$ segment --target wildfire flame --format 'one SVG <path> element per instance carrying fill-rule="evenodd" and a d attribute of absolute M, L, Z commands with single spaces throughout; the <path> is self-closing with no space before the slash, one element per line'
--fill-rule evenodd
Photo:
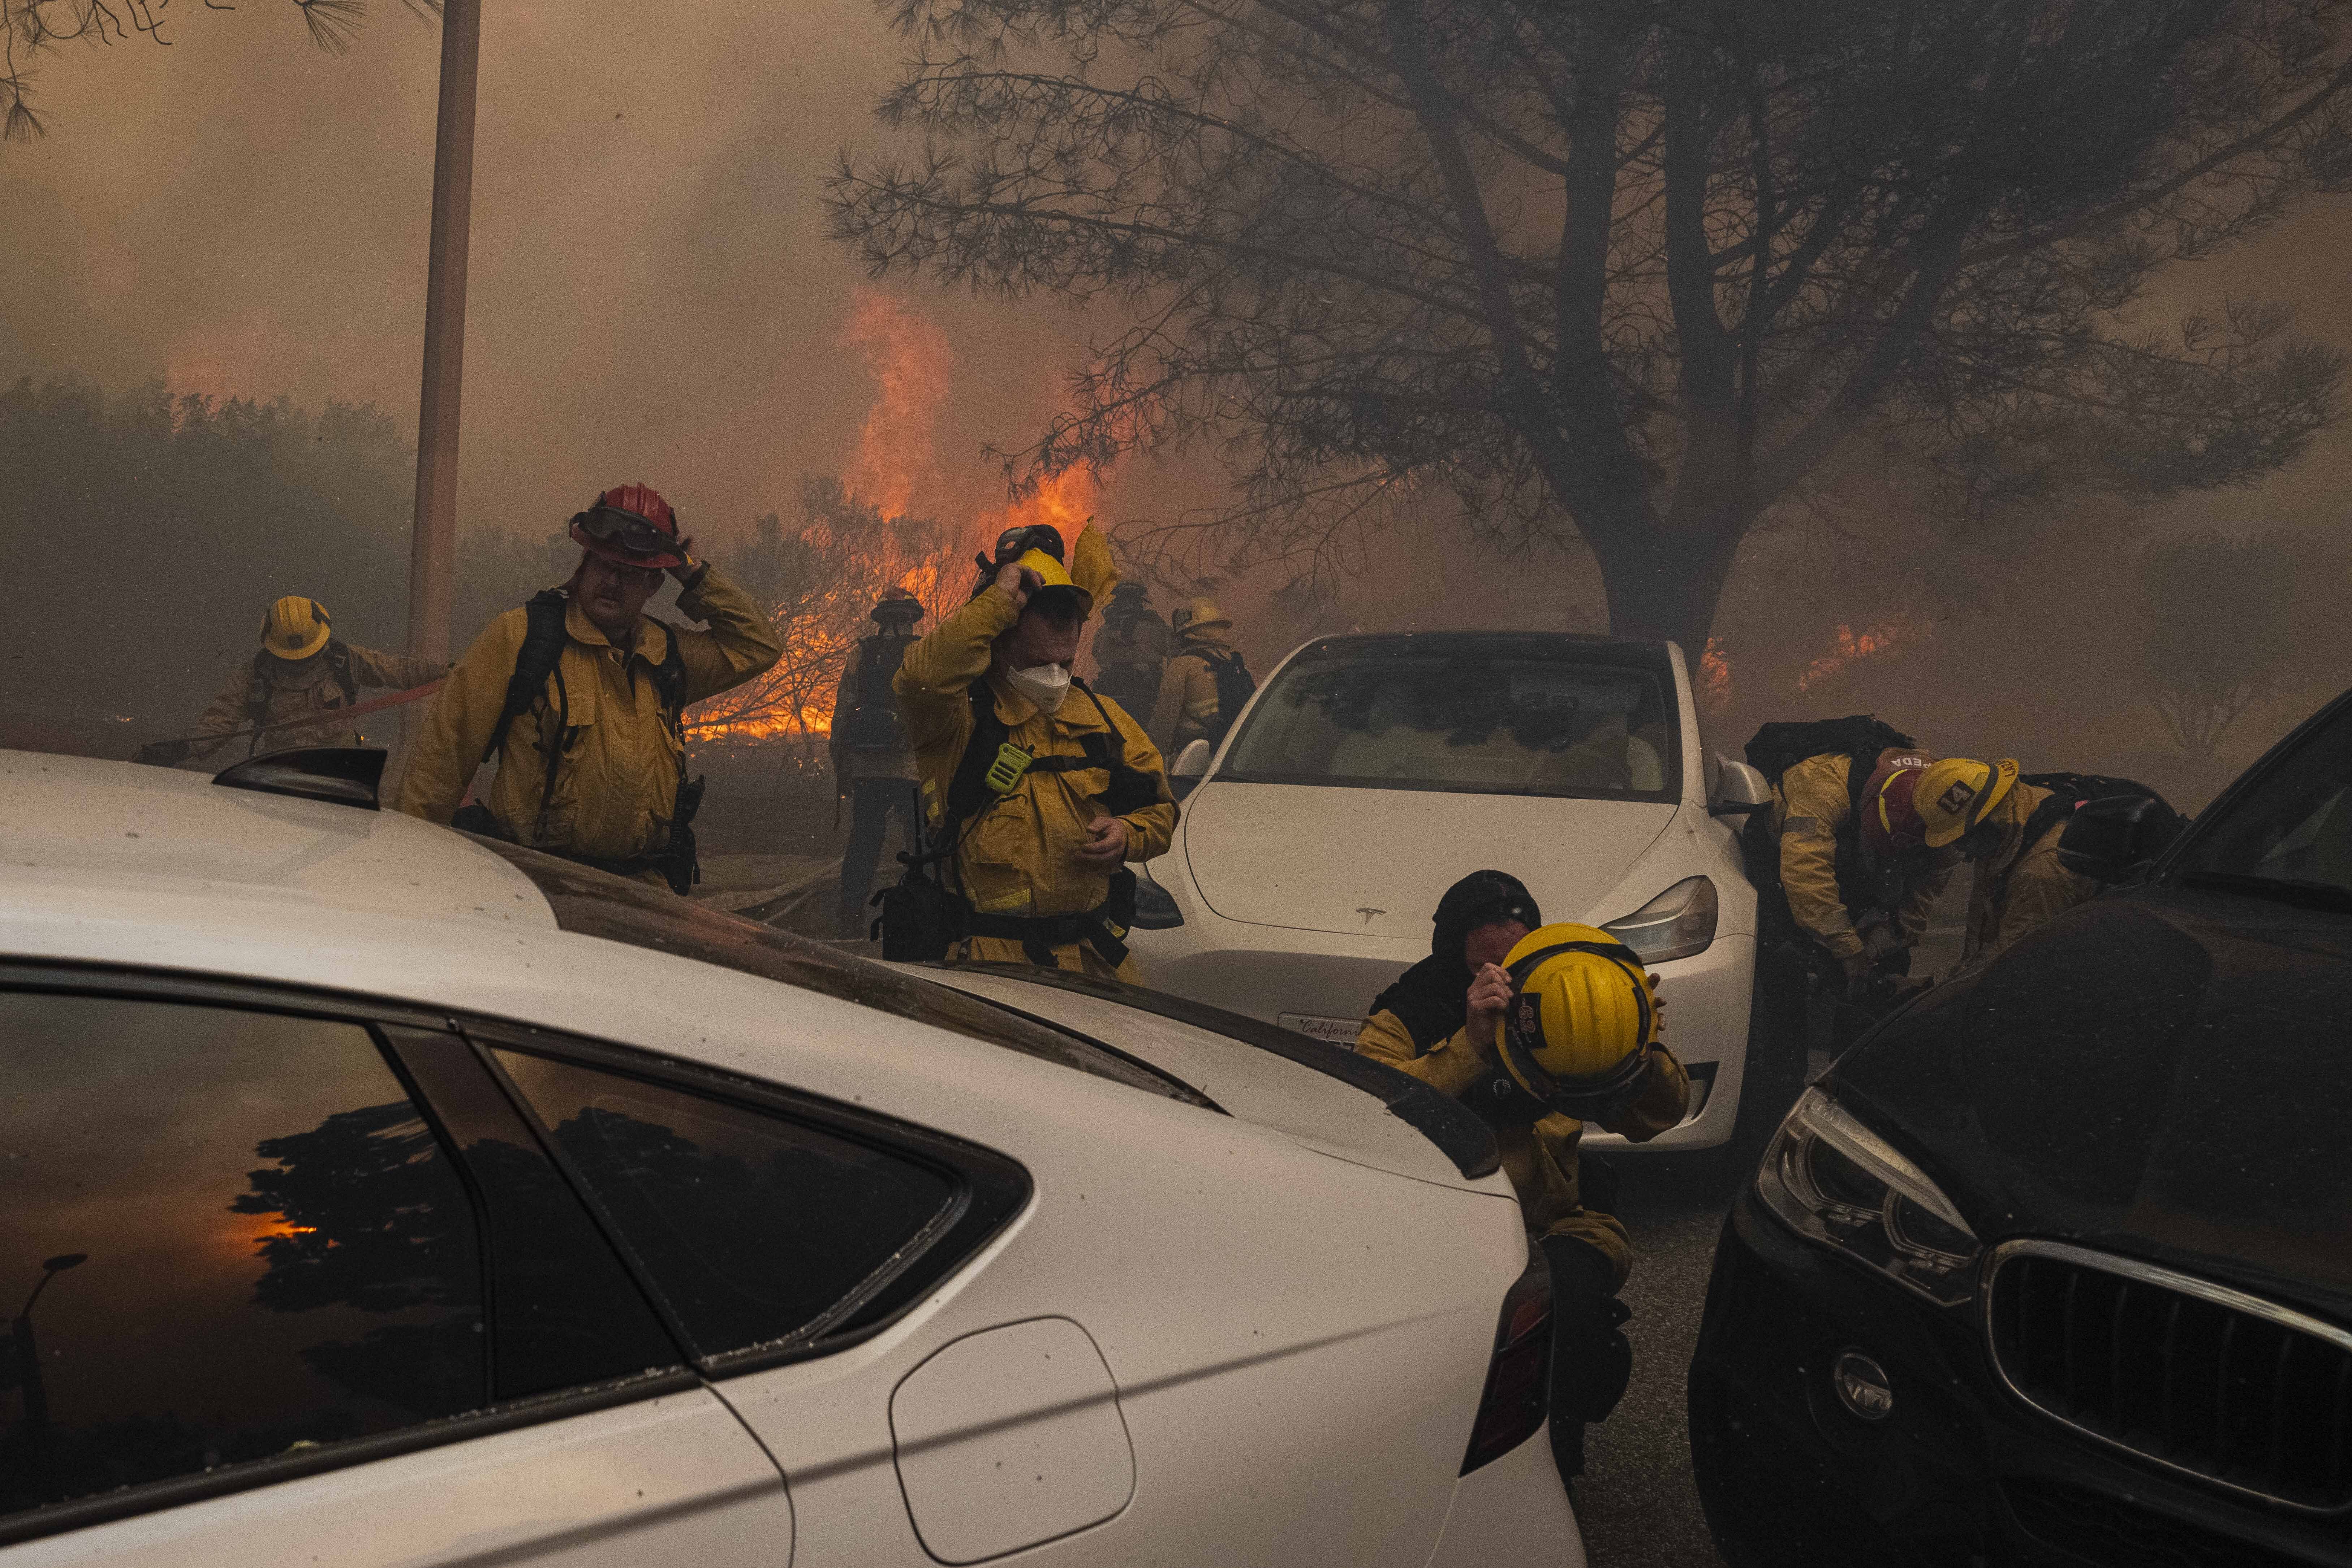
<path fill-rule="evenodd" d="M 1731 669 L 1720 637 L 1709 637 L 1702 655 L 1696 696 L 1703 711 L 1712 714 L 1720 714 L 1727 710 L 1732 698 L 1732 679 Z"/>
<path fill-rule="evenodd" d="M 1859 661 L 1879 655 L 1903 643 L 1925 639 L 1932 632 L 1930 627 L 1895 617 L 1858 633 L 1847 623 L 1839 624 L 1828 652 L 1811 661 L 1796 679 L 1799 690 L 1806 690 Z"/>
<path fill-rule="evenodd" d="M 850 489 L 890 516 L 908 513 L 919 489 L 936 490 L 939 478 L 932 437 L 938 411 L 947 394 L 954 356 L 944 331 L 881 290 L 860 287 L 854 295 L 850 318 L 838 340 L 841 346 L 858 350 L 877 384 L 877 400 L 861 426 L 856 455 L 844 479 Z"/>

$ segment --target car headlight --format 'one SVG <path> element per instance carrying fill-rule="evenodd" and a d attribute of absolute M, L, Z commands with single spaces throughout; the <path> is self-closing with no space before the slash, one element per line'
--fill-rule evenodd
<path fill-rule="evenodd" d="M 1154 881 L 1144 868 L 1138 866 L 1134 928 L 1143 930 L 1164 930 L 1181 927 L 1184 922 L 1181 910 L 1170 894 Z"/>
<path fill-rule="evenodd" d="M 1714 939 L 1718 915 L 1718 897 L 1711 879 L 1701 874 L 1680 881 L 1630 915 L 1604 924 L 1601 928 L 1619 939 L 1646 964 L 1693 956 L 1704 951 Z"/>
<path fill-rule="evenodd" d="M 1903 1287 L 1939 1305 L 1958 1306 L 1970 1301 L 1980 1244 L 1957 1209 L 1919 1168 L 1816 1087 L 1805 1091 L 1769 1146 L 1756 1178 L 1759 1195 L 1773 1213 L 1800 1234 L 1861 1261 Z"/>

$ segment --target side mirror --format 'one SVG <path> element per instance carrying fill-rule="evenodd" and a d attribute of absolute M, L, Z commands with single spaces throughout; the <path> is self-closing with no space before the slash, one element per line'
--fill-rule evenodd
<path fill-rule="evenodd" d="M 1719 754 L 1715 759 L 1716 780 L 1708 805 L 1711 817 L 1746 816 L 1759 811 L 1769 810 L 1771 805 L 1771 791 L 1760 771 L 1746 763 Z"/>
<path fill-rule="evenodd" d="M 1213 748 L 1206 739 L 1195 739 L 1185 746 L 1175 758 L 1170 769 L 1171 778 L 1197 780 L 1206 773 L 1213 753 Z"/>

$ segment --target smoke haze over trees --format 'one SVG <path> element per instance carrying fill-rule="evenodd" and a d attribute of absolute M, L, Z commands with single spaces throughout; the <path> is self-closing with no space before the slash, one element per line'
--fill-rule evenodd
<path fill-rule="evenodd" d="M 894 16 L 920 54 L 882 108 L 883 122 L 931 139 L 919 157 L 845 159 L 831 183 L 833 230 L 869 267 L 1000 293 L 1117 302 L 1138 324 L 1100 346 L 1067 413 L 1018 457 L 1034 473 L 1206 444 L 1227 458 L 1238 485 L 1205 542 L 1226 561 L 1327 575 L 1397 512 L 1450 496 L 1472 527 L 1504 539 L 1583 540 L 1599 562 L 1613 630 L 1702 645 L 1742 539 L 1760 517 L 1836 476 L 1835 458 L 1866 431 L 1897 443 L 1919 481 L 1907 501 L 1960 525 L 2074 488 L 2143 499 L 2260 480 L 2336 417 L 2343 356 L 2290 334 L 2284 312 L 2240 305 L 2153 331 L 2125 319 L 2159 268 L 2260 233 L 2302 195 L 2344 189 L 2352 172 L 2344 5 L 2170 0 L 1994 0 L 1962 5 L 1627 0 L 1570 8 L 1452 0 L 1344 0 L 1341 4 L 909 0 Z"/>

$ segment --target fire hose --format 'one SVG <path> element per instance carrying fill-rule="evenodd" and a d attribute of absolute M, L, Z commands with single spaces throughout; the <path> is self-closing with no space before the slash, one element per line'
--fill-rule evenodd
<path fill-rule="evenodd" d="M 211 745 L 284 729 L 313 728 L 422 700 L 438 691 L 446 681 L 444 678 L 346 707 L 317 710 L 306 714 L 227 731 L 176 738 L 145 744 L 133 753 L 132 762 L 170 767 L 188 758 L 197 744 Z"/>

